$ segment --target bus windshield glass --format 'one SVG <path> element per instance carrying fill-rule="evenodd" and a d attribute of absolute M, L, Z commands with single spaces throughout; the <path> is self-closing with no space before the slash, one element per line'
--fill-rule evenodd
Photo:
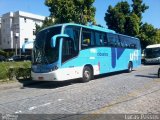
<path fill-rule="evenodd" d="M 51 46 L 51 39 L 54 35 L 62 33 L 61 32 L 61 26 L 57 27 L 53 27 L 48 29 L 46 29 L 42 31 L 37 34 L 36 39 L 34 45 L 33 52 L 33 56 L 32 63 L 35 64 L 50 64 L 56 62 L 58 60 L 59 48 L 59 41 L 58 39 L 56 45 L 53 49 Z"/>
<path fill-rule="evenodd" d="M 145 52 L 146 52 L 146 58 L 155 58 L 160 57 L 160 47 L 156 47 L 158 48 L 147 48 Z"/>

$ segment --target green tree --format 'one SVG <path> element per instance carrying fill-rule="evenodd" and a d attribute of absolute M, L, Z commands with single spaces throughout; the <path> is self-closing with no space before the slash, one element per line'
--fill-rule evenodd
<path fill-rule="evenodd" d="M 155 38 L 156 44 L 160 44 L 160 29 L 156 29 L 156 34 Z"/>
<path fill-rule="evenodd" d="M 95 14 L 95 10 L 96 10 L 94 6 L 93 8 L 93 4 L 95 0 L 45 0 L 45 5 L 49 7 L 50 15 L 51 17 L 55 18 L 55 22 L 56 24 L 58 23 L 62 23 L 73 22 L 82 24 L 86 24 L 88 22 L 95 22 L 94 18 Z"/>
<path fill-rule="evenodd" d="M 125 29 L 125 34 L 128 35 L 133 36 L 137 36 L 139 33 L 139 26 L 140 20 L 137 15 L 133 13 L 133 14 L 126 16 Z"/>
<path fill-rule="evenodd" d="M 35 33 L 37 33 L 42 29 L 48 26 L 53 25 L 54 25 L 54 19 L 50 17 L 46 17 L 42 24 L 42 26 L 41 26 L 37 24 L 36 25 L 36 29 Z"/>
<path fill-rule="evenodd" d="M 144 48 L 148 45 L 152 44 L 156 44 L 157 42 L 155 36 L 157 35 L 157 31 L 153 26 L 153 25 L 146 23 L 142 25 L 140 30 L 140 34 L 137 36 L 140 38 L 142 46 L 142 48 Z"/>
<path fill-rule="evenodd" d="M 154 36 L 155 36 L 154 32 L 155 30 L 153 26 L 149 25 L 143 24 L 142 19 L 142 15 L 149 7 L 144 4 L 143 1 L 144 0 L 132 0 L 133 4 L 129 5 L 127 1 L 123 2 L 123 1 L 116 4 L 114 7 L 110 6 L 108 8 L 106 13 L 105 14 L 105 18 L 104 18 L 109 29 L 112 29 L 119 33 L 125 34 L 127 35 L 139 37 L 141 40 L 142 38 L 142 46 L 145 46 L 152 42 L 155 43 L 155 39 Z M 148 35 L 147 35 L 149 31 L 154 33 Z M 147 30 L 145 30 L 143 29 L 147 27 Z M 153 27 L 153 30 L 152 28 Z"/>
<path fill-rule="evenodd" d="M 142 13 L 146 12 L 144 11 L 146 10 L 150 7 L 148 6 L 146 6 L 143 2 L 143 0 L 132 0 L 133 4 L 131 5 L 132 7 L 132 12 L 138 16 L 141 21 L 142 17 Z"/>
<path fill-rule="evenodd" d="M 130 11 L 130 6 L 127 1 L 123 2 L 124 1 L 117 3 L 117 5 L 115 7 L 109 6 L 104 18 L 108 27 L 109 28 L 114 30 L 119 33 L 128 35 L 135 36 L 139 33 L 139 24 L 140 20 L 139 20 L 138 16 Z"/>
<path fill-rule="evenodd" d="M 119 33 L 124 33 L 125 32 L 124 29 L 125 17 L 123 13 L 119 12 L 117 8 L 112 8 L 114 7 L 110 6 L 109 7 L 106 14 L 105 15 L 105 19 L 107 22 L 108 28 L 112 29 Z"/>

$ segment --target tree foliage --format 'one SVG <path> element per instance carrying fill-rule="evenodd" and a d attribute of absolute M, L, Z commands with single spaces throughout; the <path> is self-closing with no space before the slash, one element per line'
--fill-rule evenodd
<path fill-rule="evenodd" d="M 46 17 L 42 24 L 42 26 L 41 26 L 37 24 L 36 25 L 36 33 L 40 31 L 42 29 L 46 27 L 54 24 L 54 19 L 50 17 Z"/>
<path fill-rule="evenodd" d="M 108 8 L 106 13 L 105 14 L 105 18 L 104 18 L 109 29 L 112 29 L 119 33 L 137 37 L 141 40 L 142 46 L 142 48 L 145 48 L 147 45 L 152 44 L 160 43 L 160 30 L 155 29 L 151 24 L 145 23 L 142 22 L 142 15 L 149 7 L 144 4 L 143 1 L 144 0 L 132 0 L 133 4 L 129 5 L 129 4 L 126 0 L 124 3 L 124 1 L 117 3 L 114 7 L 110 6 Z"/>
<path fill-rule="evenodd" d="M 156 34 L 155 38 L 156 44 L 160 44 L 160 29 L 156 29 Z"/>
<path fill-rule="evenodd" d="M 147 7 L 144 3 L 143 5 L 143 0 L 132 0 L 133 4 L 131 5 L 132 7 L 132 12 L 136 14 L 139 18 L 141 21 L 142 17 L 142 13 L 146 12 L 144 11 L 146 10 L 150 7 L 148 5 Z"/>
<path fill-rule="evenodd" d="M 115 30 L 116 32 L 128 35 L 134 36 L 138 34 L 139 32 L 139 26 L 140 20 L 138 16 L 133 12 L 130 10 L 130 6 L 127 1 L 123 2 L 124 1 L 117 3 L 117 5 L 115 7 L 109 6 L 104 18 L 108 27 L 111 29 Z"/>
<path fill-rule="evenodd" d="M 55 18 L 55 22 L 56 24 L 58 23 L 62 23 L 73 22 L 82 24 L 86 24 L 88 22 L 95 22 L 94 18 L 95 14 L 95 10 L 96 10 L 94 6 L 93 8 L 93 4 L 95 0 L 45 0 L 45 5 L 49 7 L 50 15 L 51 17 Z"/>
<path fill-rule="evenodd" d="M 152 44 L 156 44 L 157 42 L 156 41 L 156 37 L 155 36 L 157 35 L 157 31 L 153 26 L 153 25 L 146 23 L 144 23 L 141 27 L 140 32 L 138 36 L 140 38 L 142 46 L 142 48 L 144 48 L 148 45 Z"/>
<path fill-rule="evenodd" d="M 125 33 L 126 35 L 135 36 L 139 34 L 139 26 L 140 20 L 136 14 L 133 13 L 131 14 L 127 16 L 126 15 L 125 29 Z"/>

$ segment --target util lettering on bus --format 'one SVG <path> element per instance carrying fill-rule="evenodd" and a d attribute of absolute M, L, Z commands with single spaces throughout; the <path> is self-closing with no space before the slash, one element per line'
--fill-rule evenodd
<path fill-rule="evenodd" d="M 136 60 L 138 60 L 138 50 L 135 50 L 134 52 L 130 54 L 130 59 L 131 61 Z"/>

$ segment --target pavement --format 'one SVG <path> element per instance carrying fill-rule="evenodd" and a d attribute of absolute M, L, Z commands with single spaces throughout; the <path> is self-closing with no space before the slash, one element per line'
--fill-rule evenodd
<path fill-rule="evenodd" d="M 5 90 L 15 88 L 22 88 L 29 85 L 37 84 L 38 82 L 37 81 L 33 81 L 29 79 L 25 79 L 27 80 L 15 80 L 7 82 L 1 83 L 0 84 L 0 91 L 3 90 Z"/>
<path fill-rule="evenodd" d="M 160 114 L 160 80 L 157 76 L 157 73 L 159 66 L 147 65 L 134 70 L 130 73 L 122 72 L 114 74 L 109 74 L 102 76 L 96 76 L 94 80 L 86 83 L 80 83 L 75 81 L 53 82 L 38 82 L 38 84 L 24 86 L 24 89 L 16 89 L 18 88 L 12 89 L 4 90 L 0 92 L 0 110 L 2 115 L 5 114 L 45 114 L 58 115 L 51 117 L 56 120 L 58 119 L 61 120 L 68 118 L 68 120 L 73 120 L 69 116 L 77 114 L 84 114 L 93 115 L 93 120 L 95 120 L 95 118 L 99 119 L 99 115 L 106 114 L 148 114 L 152 113 L 153 114 Z M 92 120 L 85 116 L 80 120 Z M 39 120 L 44 118 L 42 116 L 38 116 Z M 126 118 L 130 120 L 130 116 L 125 116 Z M 30 116 L 26 116 L 26 120 Z M 25 116 L 24 115 L 22 119 L 24 120 Z M 160 119 L 159 115 L 157 118 Z M 123 120 L 122 118 L 118 120 Z"/>

